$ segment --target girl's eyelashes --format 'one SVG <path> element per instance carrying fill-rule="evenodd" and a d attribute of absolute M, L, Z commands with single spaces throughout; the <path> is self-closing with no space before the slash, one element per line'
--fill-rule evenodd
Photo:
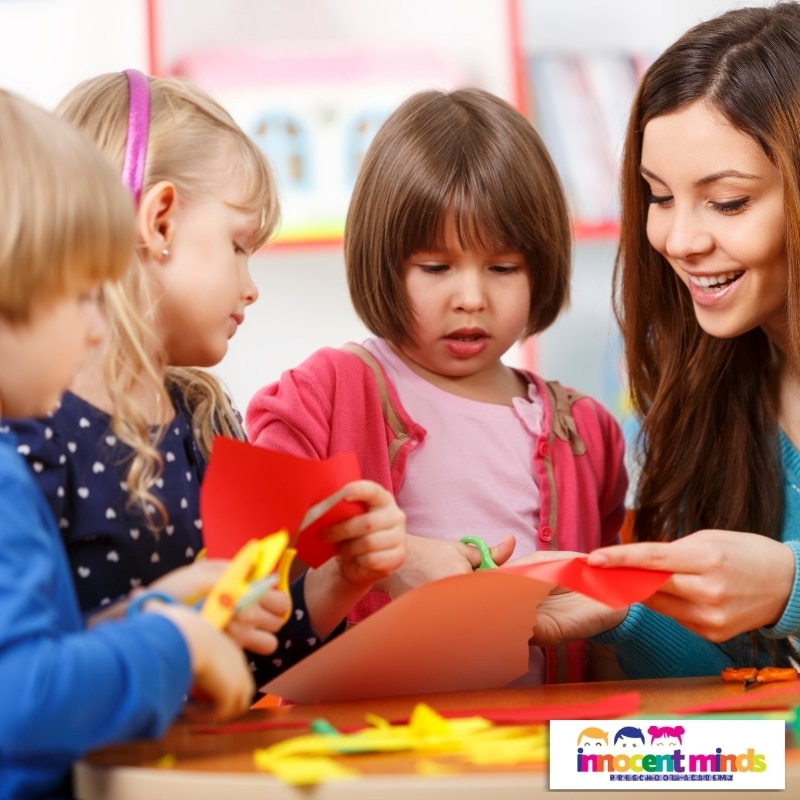
<path fill-rule="evenodd" d="M 499 274 L 513 274 L 520 271 L 522 268 L 522 266 L 514 264 L 510 265 L 497 264 L 492 266 L 491 270 Z"/>
<path fill-rule="evenodd" d="M 90 303 L 95 303 L 100 305 L 102 298 L 102 290 L 100 286 L 95 286 L 82 292 L 78 296 L 78 301 L 83 304 Z"/>
<path fill-rule="evenodd" d="M 448 269 L 448 265 L 443 263 L 420 263 L 418 265 L 421 270 L 428 273 L 437 274 L 445 271 Z"/>

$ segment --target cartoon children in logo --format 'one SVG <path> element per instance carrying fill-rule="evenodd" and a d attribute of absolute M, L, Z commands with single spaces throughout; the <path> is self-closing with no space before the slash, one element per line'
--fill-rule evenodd
<path fill-rule="evenodd" d="M 659 746 L 671 746 L 682 745 L 682 735 L 686 732 L 682 725 L 660 727 L 652 724 L 648 729 L 651 738 L 649 743 Z"/>
<path fill-rule="evenodd" d="M 578 746 L 588 749 L 591 748 L 598 748 L 602 746 L 608 747 L 608 732 L 604 731 L 598 727 L 588 727 L 581 731 L 578 737 Z"/>
<path fill-rule="evenodd" d="M 626 726 L 618 730 L 614 738 L 614 745 L 621 741 L 621 747 L 626 748 L 629 746 L 634 749 L 637 747 L 637 740 L 641 741 L 642 746 L 645 744 L 645 737 L 640 728 L 630 726 Z"/>

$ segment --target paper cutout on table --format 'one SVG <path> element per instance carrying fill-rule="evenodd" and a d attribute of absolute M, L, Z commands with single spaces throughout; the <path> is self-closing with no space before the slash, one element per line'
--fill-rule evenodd
<path fill-rule="evenodd" d="M 573 557 L 519 565 L 503 566 L 504 571 L 521 574 L 579 592 L 614 608 L 620 608 L 646 599 L 659 589 L 672 573 L 664 571 L 622 567 L 597 567 L 589 565 L 585 557 Z"/>
<path fill-rule="evenodd" d="M 439 711 L 445 718 L 452 719 L 472 715 L 478 715 L 497 724 L 529 724 L 554 720 L 589 719 L 611 719 L 636 714 L 640 708 L 640 692 L 635 691 L 615 694 L 603 699 L 582 703 L 568 703 L 521 707 L 504 707 L 457 711 Z"/>
<path fill-rule="evenodd" d="M 200 506 L 206 555 L 210 558 L 232 558 L 250 539 L 260 539 L 269 534 L 285 528 L 292 536 L 296 533 L 309 509 L 337 492 L 347 483 L 361 477 L 355 454 L 348 453 L 321 460 L 312 460 L 274 451 L 225 437 L 216 437 L 200 492 Z M 334 546 L 321 540 L 319 533 L 327 527 L 363 512 L 363 504 L 346 501 L 340 498 L 302 531 L 295 544 L 300 559 L 310 566 L 318 566 L 334 554 Z"/>
<path fill-rule="evenodd" d="M 344 734 L 327 724 L 318 728 L 324 732 L 292 738 L 254 752 L 254 761 L 258 768 L 270 771 L 289 782 L 306 785 L 313 782 L 298 768 L 310 759 L 317 772 L 318 781 L 327 778 L 323 762 L 318 761 L 326 756 L 342 757 L 356 754 L 410 752 L 420 756 L 455 755 L 468 763 L 486 765 L 501 765 L 543 763 L 547 761 L 547 734 L 545 725 L 513 726 L 495 726 L 489 721 L 478 716 L 448 721 L 423 702 L 414 707 L 408 725 L 395 725 L 372 715 L 372 726 L 351 734 Z M 331 759 L 331 772 L 335 775 L 332 765 L 343 766 Z"/>
<path fill-rule="evenodd" d="M 418 587 L 398 598 L 265 685 L 260 691 L 301 703 L 335 701 L 397 695 L 498 688 L 520 676 L 528 669 L 529 639 L 534 628 L 537 607 L 554 586 L 553 577 L 568 579 L 575 587 L 597 596 L 602 587 L 596 571 L 607 573 L 605 579 L 630 583 L 627 589 L 616 587 L 612 600 L 617 603 L 623 596 L 630 602 L 648 597 L 669 574 L 626 569 L 623 575 L 617 570 L 585 566 L 570 570 L 563 567 L 565 561 L 586 561 L 582 558 L 481 571 L 444 578 Z"/>
<path fill-rule="evenodd" d="M 468 709 L 438 709 L 438 713 L 444 718 L 453 719 L 471 716 L 480 716 L 497 724 L 529 724 L 553 720 L 582 719 L 610 719 L 637 714 L 640 709 L 640 692 L 631 691 L 588 702 L 567 702 L 546 705 Z M 193 726 L 192 733 L 214 734 L 279 729 L 295 729 L 304 727 L 307 723 L 296 718 L 282 719 L 279 714 L 271 718 L 253 722 Z M 402 724 L 408 721 L 408 716 L 397 716 L 388 720 L 393 724 Z M 339 727 L 342 732 L 351 732 L 361 729 L 363 724 Z M 261 705 L 259 700 L 252 708 L 259 709 Z M 292 706 L 281 706 L 282 710 Z"/>

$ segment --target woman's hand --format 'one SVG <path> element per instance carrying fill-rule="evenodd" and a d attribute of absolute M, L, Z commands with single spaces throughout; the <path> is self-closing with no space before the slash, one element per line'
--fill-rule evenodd
<path fill-rule="evenodd" d="M 784 611 L 794 583 L 795 563 L 792 551 L 785 545 L 762 535 L 734 531 L 702 530 L 671 542 L 640 542 L 599 549 L 588 556 L 589 564 L 602 567 L 634 567 L 672 572 L 672 577 L 644 603 L 655 611 L 674 618 L 686 628 L 713 642 L 725 641 L 738 634 L 776 623 Z"/>
<path fill-rule="evenodd" d="M 584 639 L 615 627 L 625 618 L 628 608 L 613 609 L 580 593 L 556 586 L 538 607 L 535 628 L 529 644 L 545 647 L 558 645 L 577 639 Z M 543 562 L 578 557 L 584 558 L 586 553 L 567 551 L 538 551 L 509 562 L 510 566 Z"/>
<path fill-rule="evenodd" d="M 577 592 L 559 588 L 553 590 L 540 604 L 537 610 L 535 627 L 529 644 L 545 647 L 559 645 L 573 640 L 587 638 L 610 629 L 620 624 L 627 614 L 628 608 L 614 609 Z"/>

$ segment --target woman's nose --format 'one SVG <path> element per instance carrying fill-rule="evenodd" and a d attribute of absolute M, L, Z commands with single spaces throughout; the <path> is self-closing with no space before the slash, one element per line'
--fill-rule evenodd
<path fill-rule="evenodd" d="M 670 219 L 665 242 L 665 250 L 667 255 L 673 258 L 684 260 L 700 254 L 706 253 L 713 246 L 713 238 L 707 227 L 703 222 L 702 214 L 692 208 L 673 212 Z"/>

